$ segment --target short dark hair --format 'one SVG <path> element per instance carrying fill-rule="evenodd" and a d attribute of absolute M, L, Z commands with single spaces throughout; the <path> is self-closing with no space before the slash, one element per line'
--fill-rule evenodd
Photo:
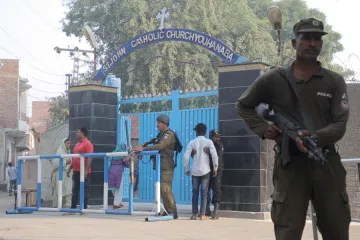
<path fill-rule="evenodd" d="M 82 127 L 83 128 L 79 128 L 78 130 L 83 133 L 86 138 L 88 134 L 88 130 L 86 128 Z"/>
<path fill-rule="evenodd" d="M 195 127 L 194 129 L 198 135 L 206 135 L 207 127 L 204 123 L 198 123 Z"/>
<path fill-rule="evenodd" d="M 13 165 L 10 161 L 8 164 L 9 167 L 12 167 Z"/>

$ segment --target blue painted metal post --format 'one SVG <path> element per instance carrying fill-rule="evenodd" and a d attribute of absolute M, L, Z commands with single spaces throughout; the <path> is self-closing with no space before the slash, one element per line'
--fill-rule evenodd
<path fill-rule="evenodd" d="M 80 159 L 80 210 L 83 210 L 84 208 L 84 190 L 85 168 L 85 161 L 83 156 L 81 156 Z"/>
<path fill-rule="evenodd" d="M 159 215 L 161 210 L 160 208 L 161 204 L 161 199 L 160 201 L 161 195 L 160 182 L 161 178 L 160 173 L 161 166 L 160 165 L 161 163 L 160 158 L 160 154 L 157 154 L 156 157 L 156 175 L 155 192 L 156 210 L 156 214 Z"/>
<path fill-rule="evenodd" d="M 58 175 L 59 176 L 58 181 L 58 207 L 59 209 L 62 208 L 62 189 L 63 173 L 63 158 L 59 158 L 59 162 Z M 57 160 L 56 158 L 55 161 Z"/>
<path fill-rule="evenodd" d="M 161 168 L 160 164 L 161 164 L 160 158 L 160 154 L 157 154 L 156 157 L 156 174 L 155 193 L 155 201 L 156 205 L 155 209 L 156 215 L 155 217 L 149 217 L 145 218 L 145 221 L 150 222 L 157 221 L 161 221 L 172 220 L 173 218 L 173 216 L 172 215 L 164 216 L 160 216 L 159 217 L 161 208 L 160 195 L 160 183 L 161 173 L 160 175 Z"/>
<path fill-rule="evenodd" d="M 18 158 L 17 168 L 18 172 L 17 181 L 17 209 L 21 208 L 22 202 L 22 188 L 21 190 L 22 182 L 22 166 L 23 160 L 19 159 Z"/>
<path fill-rule="evenodd" d="M 129 187 L 129 211 L 130 215 L 132 215 L 134 210 L 134 203 L 133 205 L 134 199 L 134 190 L 133 177 L 132 175 L 130 180 Z"/>
<path fill-rule="evenodd" d="M 37 162 L 37 208 L 39 209 L 41 206 L 41 177 L 42 179 L 41 174 L 41 161 L 40 157 L 38 157 Z M 20 197 L 21 199 L 21 196 Z"/>
<path fill-rule="evenodd" d="M 103 205 L 104 210 L 107 210 L 108 206 L 108 169 L 109 171 L 108 166 L 108 157 L 106 156 L 104 156 L 104 182 Z"/>

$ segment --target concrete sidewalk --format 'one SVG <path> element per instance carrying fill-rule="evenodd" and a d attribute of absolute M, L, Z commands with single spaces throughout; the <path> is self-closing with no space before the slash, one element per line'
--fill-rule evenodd
<path fill-rule="evenodd" d="M 262 221 L 239 219 L 234 219 L 222 218 L 216 221 L 212 220 L 202 221 L 198 220 L 194 221 L 189 220 L 189 214 L 181 214 L 180 219 L 161 222 L 144 222 L 144 217 L 134 216 L 125 216 L 99 215 L 91 214 L 83 216 L 61 216 L 61 213 L 39 213 L 15 215 L 6 215 L 5 210 L 13 207 L 13 198 L 0 193 L 0 240 L 14 240 L 18 239 L 27 240 L 58 240 L 62 239 L 75 240 L 84 240 L 137 239 L 156 240 L 154 239 L 203 240 L 215 239 L 218 240 L 233 239 L 256 240 L 274 240 L 273 225 L 270 221 Z M 350 239 L 360 239 L 360 224 L 353 223 L 351 227 L 351 235 Z M 312 233 L 311 222 L 308 222 L 304 231 L 303 239 L 308 240 L 312 239 Z"/>

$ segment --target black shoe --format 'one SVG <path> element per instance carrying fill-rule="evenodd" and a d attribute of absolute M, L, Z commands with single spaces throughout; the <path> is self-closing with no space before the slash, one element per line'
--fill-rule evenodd
<path fill-rule="evenodd" d="M 166 214 L 168 213 L 164 212 L 160 215 L 163 216 L 168 216 L 169 215 L 173 216 L 173 219 L 178 219 L 178 215 L 177 212 L 173 213 Z"/>
<path fill-rule="evenodd" d="M 207 203 L 206 208 L 206 212 L 205 210 L 206 214 L 204 215 L 208 216 L 211 216 L 210 203 Z"/>
<path fill-rule="evenodd" d="M 215 203 L 214 206 L 214 210 L 212 215 L 212 219 L 216 220 L 219 219 L 218 213 L 219 207 L 219 203 Z"/>
<path fill-rule="evenodd" d="M 173 214 L 172 213 L 173 219 L 178 219 L 178 215 L 177 212 Z"/>

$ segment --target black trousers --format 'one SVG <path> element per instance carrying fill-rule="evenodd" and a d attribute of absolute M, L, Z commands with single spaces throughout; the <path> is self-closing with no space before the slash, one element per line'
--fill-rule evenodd
<path fill-rule="evenodd" d="M 215 177 L 211 177 L 208 189 L 207 201 L 207 205 L 210 206 L 210 203 L 220 203 L 221 199 L 221 183 L 222 173 L 222 169 L 218 169 L 217 171 L 217 175 Z M 212 199 L 210 199 L 210 195 L 211 189 L 213 192 Z"/>
<path fill-rule="evenodd" d="M 75 172 L 74 170 L 72 178 L 73 182 L 72 189 L 72 194 L 71 207 L 72 209 L 76 209 L 79 197 L 80 191 L 80 172 Z M 88 200 L 89 184 L 89 180 L 90 174 L 88 174 L 86 178 L 84 180 L 84 209 L 87 209 L 88 205 Z"/>
<path fill-rule="evenodd" d="M 290 163 L 283 167 L 281 154 L 276 154 L 273 172 L 274 191 L 272 195 L 273 202 L 271 210 L 271 217 L 274 224 L 275 234 L 277 240 L 301 240 L 306 218 L 310 199 L 314 205 L 317 221 L 317 225 L 323 240 L 349 240 L 349 227 L 351 219 L 351 215 L 349 203 L 349 199 L 346 188 L 346 176 L 347 172 L 341 162 L 341 159 L 338 153 L 330 152 L 328 155 L 328 161 L 325 165 L 303 156 L 292 156 Z"/>

